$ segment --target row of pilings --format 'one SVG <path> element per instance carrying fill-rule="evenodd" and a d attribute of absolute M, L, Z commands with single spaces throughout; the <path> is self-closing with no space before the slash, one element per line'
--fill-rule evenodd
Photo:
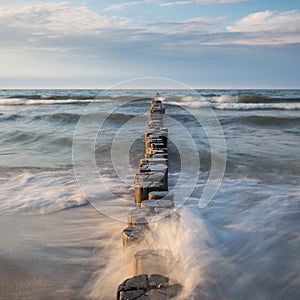
<path fill-rule="evenodd" d="M 175 281 L 170 275 L 176 261 L 170 250 L 163 246 L 164 232 L 166 222 L 173 227 L 179 222 L 180 217 L 176 212 L 174 206 L 173 195 L 168 192 L 168 128 L 164 128 L 164 120 L 165 106 L 161 97 L 157 96 L 152 102 L 148 118 L 146 124 L 146 131 L 144 135 L 145 149 L 145 157 L 139 161 L 138 171 L 134 179 L 135 204 L 136 208 L 128 212 L 128 227 L 123 230 L 122 235 L 124 258 L 127 264 L 132 265 L 133 271 L 133 277 L 127 279 L 117 287 L 117 300 L 144 300 L 149 299 L 156 300 L 173 298 L 178 296 L 182 290 L 182 286 Z"/>

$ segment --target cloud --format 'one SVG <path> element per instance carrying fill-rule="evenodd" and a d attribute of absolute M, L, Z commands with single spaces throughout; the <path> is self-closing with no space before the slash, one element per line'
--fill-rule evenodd
<path fill-rule="evenodd" d="M 148 3 L 153 3 L 157 4 L 162 7 L 180 6 L 185 5 L 201 5 L 218 3 L 221 4 L 232 3 L 236 3 L 248 1 L 249 0 L 196 0 L 176 1 L 166 1 L 168 2 L 157 0 L 143 0 L 139 1 L 134 1 L 121 3 L 113 4 L 103 10 L 108 11 L 112 11 L 117 10 L 119 11 L 125 8 L 143 4 Z"/>
<path fill-rule="evenodd" d="M 222 19 L 223 21 L 224 17 L 219 17 L 215 18 L 211 17 L 197 17 L 195 18 L 188 19 L 181 21 L 170 21 L 151 23 L 153 25 L 174 25 L 179 26 L 183 25 L 200 24 L 213 25 L 219 23 Z"/>
<path fill-rule="evenodd" d="M 148 3 L 153 3 L 160 2 L 157 0 L 144 0 L 140 1 L 136 1 L 126 2 L 114 4 L 104 9 L 104 11 L 110 11 L 119 10 L 119 11 L 125 8 L 129 7 L 143 4 Z"/>
<path fill-rule="evenodd" d="M 182 21 L 153 23 L 160 26 L 157 31 L 165 34 L 164 39 L 164 44 L 168 50 L 179 49 L 180 45 L 185 47 L 185 49 L 198 49 L 202 46 L 224 46 L 231 45 L 254 46 L 273 46 L 291 44 L 300 44 L 300 14 L 297 10 L 281 12 L 274 12 L 268 10 L 249 14 L 231 25 L 225 25 L 226 19 L 225 17 L 214 18 L 200 17 Z M 160 28 L 168 28 L 164 31 Z"/>
<path fill-rule="evenodd" d="M 124 27 L 129 21 L 128 19 L 109 16 L 101 15 L 84 6 L 73 7 L 69 2 L 54 2 L 52 3 L 41 3 L 30 5 L 15 6 L 13 5 L 0 7 L 0 23 L 1 27 L 8 27 L 12 29 L 26 30 L 36 36 L 40 35 L 40 36 L 49 34 L 64 35 L 68 35 L 91 34 L 99 32 L 100 30 L 115 27 Z"/>
<path fill-rule="evenodd" d="M 187 20 L 180 22 L 160 22 L 161 26 L 178 26 L 179 30 L 167 32 L 170 35 L 178 36 L 172 40 L 165 39 L 166 43 L 168 49 L 174 49 L 180 45 L 192 49 L 198 49 L 202 46 L 225 46 L 230 45 L 253 46 L 274 46 L 292 44 L 300 44 L 300 13 L 296 10 L 281 12 L 274 12 L 266 10 L 247 15 L 231 25 L 224 26 L 226 19 L 225 17 L 215 18 L 209 18 L 201 17 Z M 177 45 L 174 44 L 176 40 Z"/>
<path fill-rule="evenodd" d="M 220 24 L 225 18 L 223 17 L 215 17 L 217 18 L 209 17 L 197 17 L 195 18 L 188 19 L 181 21 L 170 21 L 151 23 L 150 25 L 155 27 L 154 31 L 167 33 L 170 35 L 188 35 L 197 33 L 212 32 L 216 31 L 216 25 Z"/>
<path fill-rule="evenodd" d="M 274 33 L 279 32 L 291 33 L 300 31 L 300 13 L 294 10 L 290 11 L 282 12 L 272 12 L 268 10 L 265 11 L 253 13 L 241 19 L 231 26 L 226 27 L 228 31 L 233 32 L 270 32 Z"/>
<path fill-rule="evenodd" d="M 240 38 L 231 42 L 246 45 L 268 45 L 291 44 L 300 43 L 300 13 L 296 10 L 281 12 L 272 12 L 267 10 L 264 11 L 253 13 L 239 20 L 233 25 L 226 27 L 227 32 L 234 33 L 240 33 Z"/>
<path fill-rule="evenodd" d="M 160 6 L 167 7 L 175 6 L 190 5 L 196 5 L 215 4 L 225 4 L 234 3 L 245 2 L 249 0 L 188 0 L 186 1 L 172 1 L 160 3 Z"/>
<path fill-rule="evenodd" d="M 86 6 L 75 6 L 70 2 L 46 2 L 30 5 L 0 6 L 0 33 L 1 43 L 0 50 L 11 51 L 26 51 L 56 54 L 61 55 L 65 52 L 75 55 L 94 56 L 103 59 L 110 57 L 131 56 L 135 53 L 142 53 L 146 56 L 152 52 L 169 54 L 171 50 L 175 50 L 179 53 L 197 53 L 202 46 L 247 45 L 275 45 L 300 43 L 300 13 L 296 11 L 279 12 L 263 11 L 250 14 L 232 24 L 223 16 L 214 18 L 210 17 L 200 16 L 183 20 L 168 20 L 161 22 L 132 24 L 130 20 L 122 17 L 99 14 Z M 130 3 L 151 2 L 147 1 L 135 1 Z"/>

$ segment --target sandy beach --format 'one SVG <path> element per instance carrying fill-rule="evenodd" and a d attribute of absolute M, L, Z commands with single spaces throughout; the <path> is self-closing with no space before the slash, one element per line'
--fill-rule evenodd
<path fill-rule="evenodd" d="M 92 292 L 93 276 L 108 262 L 103 241 L 107 236 L 105 225 L 113 221 L 108 220 L 90 206 L 85 206 L 80 208 L 63 211 L 59 213 L 41 216 L 33 215 L 2 215 L 0 219 L 0 299 L 89 299 Z"/>

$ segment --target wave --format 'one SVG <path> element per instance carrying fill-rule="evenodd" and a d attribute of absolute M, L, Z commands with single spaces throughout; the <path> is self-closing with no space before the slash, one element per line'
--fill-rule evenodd
<path fill-rule="evenodd" d="M 124 100 L 131 99 L 151 99 L 153 98 L 145 97 L 141 97 L 141 95 L 136 95 L 136 93 L 132 94 L 131 92 L 129 96 L 124 90 L 122 94 L 118 93 L 113 94 L 112 92 L 117 92 L 113 90 L 112 91 L 100 92 L 94 92 L 94 93 L 87 91 L 86 90 L 84 94 L 79 94 L 75 92 L 71 92 L 65 91 L 64 94 L 16 94 L 5 97 L 8 99 L 14 99 L 16 98 L 32 100 L 66 100 L 70 99 L 77 100 L 83 100 L 104 99 L 126 99 Z"/>
<path fill-rule="evenodd" d="M 210 97 L 205 96 L 204 99 L 205 99 L 212 102 L 219 103 L 235 103 L 256 104 L 261 104 L 280 103 L 299 103 L 300 101 L 300 97 L 278 97 L 280 96 L 273 97 L 260 95 L 256 95 L 234 94 L 229 94 L 227 95 L 218 95 Z"/>
<path fill-rule="evenodd" d="M 292 97 L 269 97 L 257 95 L 238 95 L 238 102 L 241 103 L 283 103 L 289 103 L 289 102 L 293 103 L 298 102 L 300 101 L 300 97 L 290 98 Z"/>
<path fill-rule="evenodd" d="M 134 117 L 135 117 L 135 115 L 119 113 L 110 114 L 102 112 L 97 113 L 83 114 L 69 113 L 44 114 L 36 116 L 32 119 L 35 121 L 45 121 L 49 122 L 58 123 L 70 124 L 77 123 L 81 116 L 84 116 L 85 121 L 86 120 L 93 121 L 102 120 L 106 117 L 108 121 L 123 122 L 125 122 Z"/>
<path fill-rule="evenodd" d="M 44 114 L 33 117 L 33 121 L 44 121 L 58 123 L 77 123 L 80 117 L 80 114 L 68 113 L 58 113 L 54 114 Z"/>
<path fill-rule="evenodd" d="M 0 197 L 0 211 L 36 212 L 43 214 L 49 213 L 84 205 L 88 203 L 81 193 L 72 172 L 48 172 L 34 173 L 27 171 L 23 171 L 22 173 L 9 175 L 4 178 L 0 178 L 2 189 Z"/>
<path fill-rule="evenodd" d="M 271 100 L 268 102 L 250 102 L 251 100 L 247 98 L 241 102 L 237 96 L 234 97 L 230 96 L 219 96 L 214 99 L 207 99 L 197 96 L 189 96 L 185 97 L 171 97 L 166 99 L 166 104 L 173 106 L 180 106 L 193 109 L 204 108 L 208 108 L 210 107 L 214 109 L 225 110 L 270 110 L 268 109 L 277 110 L 300 110 L 300 99 L 296 98 L 292 100 L 287 99 L 283 100 Z M 0 106 L 11 106 L 34 105 L 62 105 L 73 104 L 77 105 L 88 104 L 92 102 L 97 103 L 112 101 L 108 99 L 73 100 L 75 99 L 59 100 L 30 100 L 15 98 L 9 99 L 0 99 Z M 0 120 L 16 120 L 20 116 L 11 116 L 7 119 L 1 113 Z M 135 99 L 138 101 L 151 100 L 150 99 L 143 99 Z M 117 99 L 123 102 L 124 98 L 121 97 Z"/>
<path fill-rule="evenodd" d="M 184 102 L 192 102 L 196 101 L 196 102 L 200 101 L 204 102 L 206 101 L 214 103 L 287 103 L 295 103 L 300 102 L 300 97 L 297 95 L 292 97 L 289 95 L 278 95 L 274 96 L 255 94 L 236 93 L 212 94 L 197 93 L 199 94 L 192 93 L 194 94 L 181 94 L 164 97 L 167 101 Z"/>
<path fill-rule="evenodd" d="M 196 109 L 203 108 L 201 109 L 210 108 L 220 110 L 300 110 L 300 102 L 297 103 L 296 101 L 292 102 L 284 101 L 286 102 L 254 103 L 242 103 L 237 100 L 233 103 L 234 99 L 231 97 L 223 96 L 219 97 L 218 95 L 218 101 L 209 101 L 206 99 L 198 97 L 195 101 L 186 101 L 187 99 L 180 101 L 168 101 L 167 104 L 173 106 L 180 106 L 184 108 Z"/>
<path fill-rule="evenodd" d="M 300 110 L 300 103 L 224 103 L 216 105 L 212 105 L 213 108 L 221 110 Z"/>
<path fill-rule="evenodd" d="M 204 109 L 209 107 L 213 109 L 222 110 L 300 110 L 300 103 L 294 103 L 296 104 L 288 103 L 282 103 L 262 104 L 264 103 L 256 104 L 252 103 L 247 104 L 235 103 L 227 103 L 217 104 L 205 102 L 188 102 L 180 103 L 172 102 L 168 102 L 169 105 L 174 106 L 181 106 L 184 108 L 198 109 L 200 108 Z"/>
<path fill-rule="evenodd" d="M 291 117 L 281 116 L 277 117 L 273 116 L 264 116 L 253 115 L 249 116 L 241 116 L 230 118 L 227 117 L 220 121 L 223 125 L 228 124 L 244 124 L 259 125 L 266 126 L 264 125 L 273 126 L 294 125 L 300 125 L 300 117 Z"/>
<path fill-rule="evenodd" d="M 0 122 L 9 121 L 16 121 L 21 119 L 25 119 L 26 117 L 27 116 L 16 114 L 12 114 L 6 115 L 8 114 L 1 113 L 0 116 Z"/>
<path fill-rule="evenodd" d="M 204 109 L 210 107 L 213 109 L 222 110 L 300 110 L 300 99 L 298 90 L 293 93 L 285 93 L 278 91 L 270 91 L 265 95 L 257 93 L 255 94 L 251 94 L 251 90 L 248 94 L 246 92 L 228 93 L 228 91 L 219 91 L 223 94 L 217 94 L 213 93 L 207 94 L 199 91 L 199 94 L 179 94 L 166 97 L 166 103 L 172 106 L 182 106 L 183 108 L 198 109 Z"/>
<path fill-rule="evenodd" d="M 195 108 L 193 109 L 200 108 L 205 108 L 212 107 L 212 105 L 211 104 L 207 102 L 197 101 L 190 101 L 182 102 L 168 101 L 167 103 L 168 105 L 176 107 L 176 106 L 180 106 L 188 108 Z"/>
<path fill-rule="evenodd" d="M 19 144 L 24 145 L 28 144 L 32 144 L 40 140 L 45 138 L 45 136 L 44 134 L 31 131 L 27 131 L 18 129 L 14 129 L 13 131 L 7 132 L 3 135 L 1 137 L 1 143 L 3 143 L 8 144 L 17 142 Z"/>
<path fill-rule="evenodd" d="M 96 95 L 93 96 L 89 95 L 74 95 L 66 93 L 66 95 L 54 95 L 32 94 L 17 94 L 7 97 L 7 99 L 13 99 L 18 98 L 22 99 L 37 100 L 39 99 L 44 100 L 67 100 L 71 98 L 75 100 L 86 100 L 95 98 Z"/>
<path fill-rule="evenodd" d="M 0 114 L 0 122 L 11 121 L 25 120 L 32 121 L 44 121 L 52 123 L 70 124 L 77 123 L 80 118 L 83 114 L 69 113 L 56 113 L 52 114 L 43 114 L 32 117 L 29 117 L 25 115 L 17 114 Z M 106 113 L 100 112 L 98 113 L 93 113 L 84 115 L 89 121 L 93 121 L 102 120 L 105 118 L 110 121 L 121 122 L 125 122 L 132 118 L 136 116 L 132 114 L 115 113 L 110 115 Z"/>
<path fill-rule="evenodd" d="M 110 101 L 148 101 L 153 98 L 143 98 L 135 96 L 109 95 L 93 96 L 86 97 L 88 96 L 74 96 L 70 95 L 64 96 L 47 96 L 35 95 L 31 96 L 25 95 L 17 95 L 17 96 L 2 98 L 0 100 L 0 106 L 10 106 L 33 105 L 55 105 L 78 104 L 87 104 L 92 102 L 97 103 L 105 102 Z"/>
<path fill-rule="evenodd" d="M 65 137 L 58 137 L 60 138 L 56 138 L 48 143 L 50 143 L 50 144 L 61 147 L 72 147 L 73 142 L 73 138 Z"/>
<path fill-rule="evenodd" d="M 0 113 L 0 122 L 4 122 L 17 121 L 26 122 L 28 123 L 38 121 L 44 121 L 58 123 L 73 123 L 78 121 L 81 115 L 82 114 L 70 113 L 62 113 L 42 114 L 34 116 L 30 114 L 20 114 L 16 113 L 12 114 L 6 112 L 4 113 Z M 99 114 L 95 113 L 94 116 L 91 113 L 91 118 L 96 118 Z"/>
<path fill-rule="evenodd" d="M 0 100 L 0 106 L 11 106 L 32 105 L 52 105 L 73 104 L 87 104 L 93 101 L 96 102 L 101 102 L 106 101 L 108 100 L 102 99 L 80 99 L 74 99 L 70 98 L 66 99 L 60 99 L 56 100 L 52 99 L 38 99 L 18 98 L 3 98 L 1 99 Z"/>
<path fill-rule="evenodd" d="M 211 92 L 199 91 L 179 91 L 171 90 L 165 92 L 165 101 L 170 105 L 180 105 L 191 109 L 204 108 L 204 109 L 210 105 L 213 109 L 228 110 L 282 109 L 285 110 L 298 110 L 300 103 L 299 91 L 286 91 L 272 90 L 266 91 L 256 90 L 241 90 L 237 91 L 233 90 L 215 90 Z M 71 91 L 57 92 L 45 91 L 45 93 L 30 94 L 22 93 L 14 93 L 14 95 L 9 95 L 4 98 L 0 99 L 0 106 L 29 105 L 65 105 L 69 104 L 76 105 L 85 105 L 91 102 L 99 103 L 103 102 L 124 101 L 140 101 L 147 102 L 153 99 L 149 96 L 149 91 L 139 94 L 135 91 L 127 91 L 113 91 L 114 95 L 110 90 L 106 95 L 106 92 L 88 91 Z"/>

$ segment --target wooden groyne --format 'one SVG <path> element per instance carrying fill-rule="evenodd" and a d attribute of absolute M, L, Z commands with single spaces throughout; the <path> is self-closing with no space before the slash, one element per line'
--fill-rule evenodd
<path fill-rule="evenodd" d="M 169 275 L 171 269 L 174 264 L 174 259 L 171 252 L 167 249 L 160 249 L 158 243 L 156 235 L 151 229 L 152 225 L 172 219 L 175 223 L 179 221 L 179 215 L 175 212 L 173 198 L 172 194 L 168 193 L 168 129 L 164 127 L 164 117 L 165 109 L 163 99 L 158 95 L 152 102 L 146 125 L 146 131 L 144 135 L 145 147 L 145 157 L 139 161 L 138 171 L 134 179 L 134 199 L 136 208 L 128 213 L 128 227 L 123 230 L 122 235 L 123 248 L 125 260 L 132 265 L 134 277 L 127 279 L 117 287 L 117 300 L 150 299 L 154 300 L 165 299 L 169 299 L 178 296 L 182 289 L 182 286 L 172 280 Z"/>

